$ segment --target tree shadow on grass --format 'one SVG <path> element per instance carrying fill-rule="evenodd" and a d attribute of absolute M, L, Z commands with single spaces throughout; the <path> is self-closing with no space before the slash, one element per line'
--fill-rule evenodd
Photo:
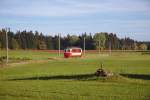
<path fill-rule="evenodd" d="M 9 79 L 12 80 L 55 80 L 68 79 L 81 80 L 89 80 L 95 77 L 95 75 L 93 74 L 80 74 L 76 75 L 63 75 L 49 76 L 41 76 L 37 77 L 39 76 L 35 77 L 31 77 L 23 78 Z"/>
<path fill-rule="evenodd" d="M 144 74 L 119 74 L 122 76 L 130 78 L 139 79 L 146 80 L 150 80 L 150 75 L 146 74 L 148 75 Z"/>

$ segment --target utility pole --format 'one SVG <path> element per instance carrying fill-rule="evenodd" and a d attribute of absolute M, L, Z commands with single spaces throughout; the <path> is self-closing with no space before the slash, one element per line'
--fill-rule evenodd
<path fill-rule="evenodd" d="M 58 34 L 59 38 L 58 40 L 59 44 L 59 57 L 60 55 L 60 33 Z"/>
<path fill-rule="evenodd" d="M 137 48 L 136 47 L 136 41 L 134 41 L 134 50 L 135 52 Z"/>
<path fill-rule="evenodd" d="M 8 30 L 10 33 L 10 28 L 6 28 L 6 62 L 7 64 L 9 59 L 8 52 Z"/>
<path fill-rule="evenodd" d="M 111 40 L 109 43 L 109 53 L 111 56 Z"/>
<path fill-rule="evenodd" d="M 84 37 L 84 56 L 85 54 L 85 35 Z"/>
<path fill-rule="evenodd" d="M 100 53 L 100 35 L 99 37 L 99 55 Z"/>

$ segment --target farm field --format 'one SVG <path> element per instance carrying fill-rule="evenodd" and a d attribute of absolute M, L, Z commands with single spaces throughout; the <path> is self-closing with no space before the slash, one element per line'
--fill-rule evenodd
<path fill-rule="evenodd" d="M 6 65 L 1 66 L 0 71 L 0 100 L 150 100 L 150 54 L 143 54 L 140 52 L 112 52 L 111 56 L 108 52 L 98 54 L 96 53 L 87 53 L 83 57 L 79 58 L 74 58 L 64 59 L 62 53 L 59 57 L 57 53 L 37 51 L 33 51 L 25 50 L 27 51 L 20 50 L 16 51 L 10 51 L 9 56 L 13 58 L 23 58 L 25 57 L 30 59 L 28 63 L 18 62 L 18 64 L 14 64 L 13 62 L 9 63 L 6 67 Z M 94 74 L 97 69 L 100 68 L 101 63 L 103 63 L 103 68 L 112 71 L 115 75 L 107 78 L 97 77 Z M 5 51 L 0 50 L 0 55 L 5 56 Z"/>

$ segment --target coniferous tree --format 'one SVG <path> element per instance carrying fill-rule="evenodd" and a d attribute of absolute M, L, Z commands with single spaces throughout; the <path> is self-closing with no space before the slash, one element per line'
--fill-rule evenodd
<path fill-rule="evenodd" d="M 70 46 L 77 46 L 83 48 L 84 39 L 85 37 L 85 44 L 86 50 L 94 50 L 97 48 L 99 48 L 99 42 L 100 44 L 101 49 L 106 49 L 108 50 L 111 46 L 111 49 L 116 50 L 137 50 L 139 49 L 144 50 L 149 49 L 150 51 L 150 42 L 144 42 L 134 41 L 134 40 L 127 37 L 121 39 L 117 37 L 117 35 L 113 33 L 101 32 L 99 33 L 97 33 L 92 36 L 93 35 L 85 33 L 78 35 L 69 35 L 60 38 L 61 44 L 61 49 L 63 49 Z M 37 31 L 33 32 L 24 30 L 25 31 L 18 31 L 14 33 L 15 32 L 8 31 L 9 49 L 41 49 L 58 50 L 58 43 L 59 45 L 58 39 L 59 39 L 58 35 L 53 36 L 49 36 L 43 35 L 43 33 L 38 34 L 40 33 Z M 0 29 L 0 48 L 2 49 L 6 49 L 6 32 L 8 32 L 4 29 Z"/>

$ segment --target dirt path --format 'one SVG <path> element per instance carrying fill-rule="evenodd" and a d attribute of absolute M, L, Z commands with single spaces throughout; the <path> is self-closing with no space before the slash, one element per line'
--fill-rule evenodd
<path fill-rule="evenodd" d="M 29 61 L 25 61 L 13 63 L 8 64 L 8 66 L 13 66 L 25 64 L 35 63 L 39 63 L 48 62 L 50 60 L 31 60 Z"/>
<path fill-rule="evenodd" d="M 11 67 L 19 65 L 21 65 L 33 63 L 42 63 L 54 60 L 61 60 L 63 58 L 49 58 L 46 60 L 33 60 L 23 61 L 11 63 L 5 64 L 0 64 L 0 68 L 4 68 Z"/>
<path fill-rule="evenodd" d="M 6 64 L 2 64 L 1 63 L 0 68 L 2 68 L 15 67 L 15 66 L 20 65 L 28 64 L 33 63 L 39 63 L 48 62 L 50 60 L 31 60 L 29 61 L 25 61 L 17 62 Z"/>

